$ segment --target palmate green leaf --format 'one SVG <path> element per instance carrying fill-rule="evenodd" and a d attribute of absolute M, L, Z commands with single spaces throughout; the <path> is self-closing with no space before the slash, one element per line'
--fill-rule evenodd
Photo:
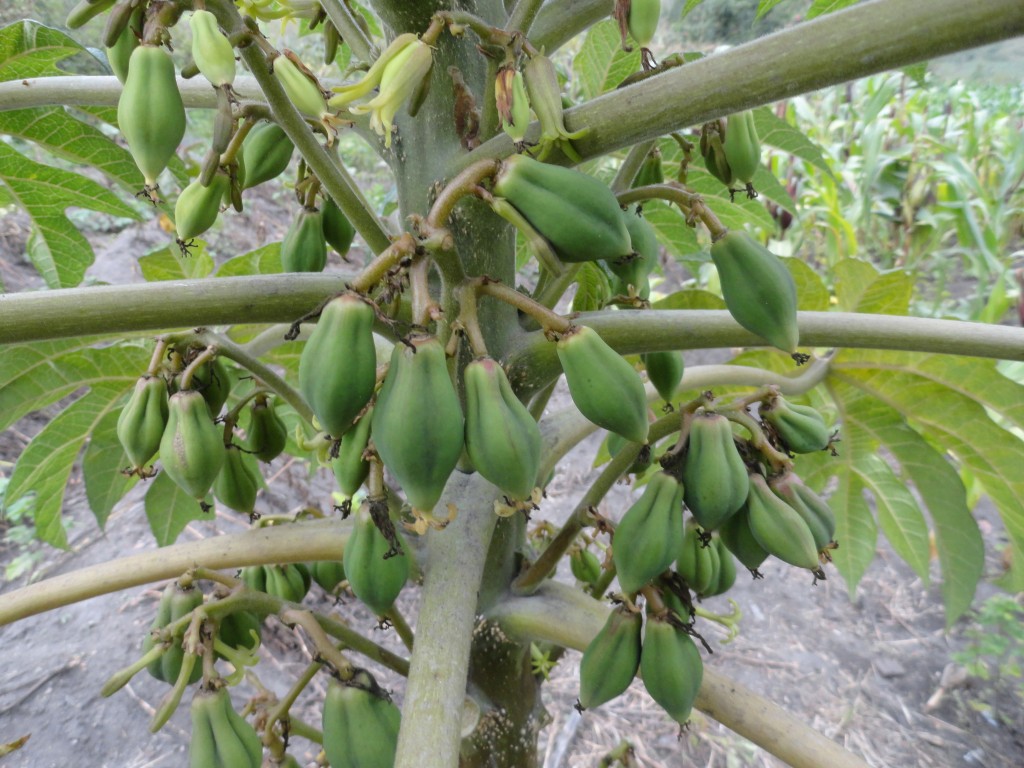
<path fill-rule="evenodd" d="M 763 106 L 753 110 L 755 126 L 762 144 L 774 147 L 799 158 L 820 169 L 829 176 L 834 178 L 820 148 L 806 137 L 801 131 L 777 116 L 769 106 Z"/>
<path fill-rule="evenodd" d="M 704 0 L 686 0 L 686 2 L 681 13 L 681 18 L 683 18 L 702 3 Z"/>
<path fill-rule="evenodd" d="M 159 546 L 168 546 L 174 542 L 189 522 L 210 517 L 202 509 L 198 501 L 175 484 L 165 472 L 159 472 L 151 482 L 144 501 L 145 511 L 150 527 Z"/>
<path fill-rule="evenodd" d="M 216 276 L 219 277 L 270 274 L 279 274 L 282 270 L 280 255 L 280 241 L 266 245 L 247 253 L 236 256 L 226 261 L 217 269 Z M 526 246 L 527 257 L 530 249 Z"/>
<path fill-rule="evenodd" d="M 639 71 L 641 67 L 641 55 L 638 47 L 628 54 L 622 50 L 620 30 L 613 20 L 608 19 L 592 26 L 589 30 L 579 52 L 573 60 L 573 69 L 584 98 L 589 100 L 616 88 L 626 77 Z"/>
<path fill-rule="evenodd" d="M 687 225 L 685 217 L 677 208 L 659 200 L 654 200 L 643 203 L 643 216 L 654 229 L 660 241 L 675 258 L 690 260 L 709 260 L 708 254 L 702 251 L 697 238 L 696 229 Z"/>
<path fill-rule="evenodd" d="M 726 308 L 724 301 L 721 297 L 708 291 L 696 289 L 687 289 L 675 292 L 660 300 L 653 302 L 652 308 L 657 309 L 713 309 L 717 310 Z"/>
<path fill-rule="evenodd" d="M 121 410 L 120 406 L 107 412 L 98 422 L 91 433 L 82 461 L 82 469 L 87 498 L 90 507 L 101 528 L 105 526 L 106 521 L 113 508 L 136 483 L 138 479 L 136 475 L 128 476 L 121 471 L 131 465 L 117 436 L 116 427 Z"/>
<path fill-rule="evenodd" d="M 28 20 L 15 22 L 0 29 L 0 81 L 67 75 L 72 68 L 62 69 L 55 65 L 73 57 L 84 54 L 88 55 L 80 44 L 60 30 Z"/>
<path fill-rule="evenodd" d="M 784 258 L 783 262 L 794 279 L 797 289 L 799 311 L 827 311 L 830 307 L 830 294 L 820 277 L 807 263 L 798 258 Z"/>
<path fill-rule="evenodd" d="M 806 17 L 807 20 L 839 10 L 855 4 L 860 0 L 814 0 L 811 7 L 807 12 Z"/>
<path fill-rule="evenodd" d="M 214 270 L 213 260 L 206 249 L 205 241 L 195 240 L 190 243 L 187 256 L 183 255 L 177 243 L 173 242 L 166 247 L 151 252 L 139 258 L 139 264 L 143 277 L 148 281 L 195 279 L 206 277 Z"/>
<path fill-rule="evenodd" d="M 75 286 L 80 283 L 87 268 L 93 261 L 93 251 L 87 240 L 66 217 L 65 209 L 73 206 L 118 216 L 136 218 L 134 210 L 96 182 L 79 175 L 32 161 L 5 144 L 0 143 L 0 182 L 32 219 L 34 231 L 28 242 L 29 257 L 49 287 L 54 288 Z"/>
<path fill-rule="evenodd" d="M 755 18 L 755 22 L 759 20 L 769 13 L 772 9 L 784 0 L 760 0 Z"/>
<path fill-rule="evenodd" d="M 579 312 L 594 311 L 602 309 L 611 295 L 611 286 L 607 274 L 600 266 L 592 262 L 583 262 L 575 277 L 576 291 L 572 304 L 572 312 Z"/>
<path fill-rule="evenodd" d="M 38 537 L 57 547 L 66 547 L 66 536 L 61 520 L 62 504 L 71 470 L 92 430 L 102 423 L 107 414 L 116 410 L 148 361 L 148 354 L 140 347 L 126 345 L 103 349 L 75 351 L 53 358 L 53 382 L 69 393 L 83 391 L 82 395 L 53 419 L 34 437 L 17 461 L 6 494 L 11 501 L 30 493 L 36 494 L 35 519 Z M 46 378 L 37 376 L 34 381 L 36 387 L 45 387 Z M 22 345 L 18 358 L 26 359 L 26 345 Z M 101 510 L 100 525 L 105 521 L 106 513 Z M 47 360 L 44 352 L 36 359 Z M 5 394 L 8 387 L 4 386 L 0 393 Z M 11 380 L 15 384 L 21 377 Z"/>

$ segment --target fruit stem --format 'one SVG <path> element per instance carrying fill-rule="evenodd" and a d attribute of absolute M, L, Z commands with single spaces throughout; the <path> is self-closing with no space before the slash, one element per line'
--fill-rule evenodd
<path fill-rule="evenodd" d="M 631 186 L 646 157 L 657 144 L 657 140 L 651 140 L 643 141 L 633 146 L 621 164 L 610 187 L 617 195 L 628 190 Z"/>
<path fill-rule="evenodd" d="M 384 614 L 384 618 L 390 621 L 405 646 L 409 651 L 413 651 L 414 639 L 414 635 L 410 626 L 395 605 Z"/>
<path fill-rule="evenodd" d="M 458 320 L 475 355 L 481 357 L 488 355 L 486 344 L 479 321 L 477 302 L 476 280 L 464 282 L 458 289 L 460 310 L 459 311 Z"/>
<path fill-rule="evenodd" d="M 548 241 L 527 221 L 525 217 L 506 200 L 492 195 L 484 190 L 479 189 L 476 194 L 487 202 L 496 213 L 510 223 L 514 225 L 527 241 L 544 270 L 557 278 L 565 272 L 565 268 L 557 257 Z"/>
<path fill-rule="evenodd" d="M 412 258 L 416 253 L 416 242 L 412 235 L 407 232 L 404 233 L 376 256 L 370 262 L 349 284 L 352 289 L 361 293 L 365 293 L 387 276 L 388 272 L 400 264 L 402 260 Z"/>
<path fill-rule="evenodd" d="M 168 341 L 164 336 L 157 337 L 153 353 L 151 357 L 149 365 L 146 372 L 149 376 L 157 376 L 163 361 L 167 349 Z"/>
<path fill-rule="evenodd" d="M 266 723 L 263 734 L 263 740 L 269 747 L 272 754 L 277 757 L 284 756 L 285 746 L 283 741 L 274 730 L 274 725 L 278 722 L 290 718 L 288 715 L 290 708 L 323 666 L 322 662 L 314 661 L 308 665 L 297 678 L 283 698 L 279 699 L 273 707 L 268 710 Z"/>
<path fill-rule="evenodd" d="M 343 0 L 322 0 L 320 4 L 324 11 L 354 55 L 362 62 L 369 64 L 376 58 L 376 48 L 356 20 L 352 11 Z"/>
<path fill-rule="evenodd" d="M 670 182 L 663 184 L 650 185 L 627 190 L 616 195 L 621 205 L 630 203 L 653 199 L 662 199 L 676 204 L 686 216 L 687 223 L 692 226 L 699 219 L 710 232 L 712 241 L 720 239 L 728 230 L 704 203 L 700 195 L 686 190 L 677 182 Z"/>
<path fill-rule="evenodd" d="M 515 307 L 537 321 L 545 332 L 565 333 L 573 326 L 569 321 L 536 301 L 514 289 L 486 276 L 476 277 L 473 281 L 477 296 L 484 295 L 494 297 Z"/>
<path fill-rule="evenodd" d="M 316 647 L 316 658 L 331 666 L 338 677 L 343 681 L 351 679 L 354 673 L 354 668 L 342 652 L 331 642 L 330 638 L 315 616 L 311 611 L 292 608 L 287 603 L 283 603 L 283 609 L 277 614 L 282 622 L 289 626 L 297 625 L 303 628 Z"/>
<path fill-rule="evenodd" d="M 485 159 L 477 162 L 464 169 L 440 191 L 427 217 L 427 223 L 433 227 L 438 228 L 445 226 L 459 200 L 467 195 L 474 194 L 476 189 L 483 181 L 493 178 L 501 166 L 498 160 Z"/>
<path fill-rule="evenodd" d="M 180 390 L 191 390 L 192 379 L 196 371 L 205 363 L 213 360 L 219 351 L 215 345 L 208 345 L 205 350 L 198 354 L 194 360 L 187 366 L 181 375 L 180 380 Z"/>
<path fill-rule="evenodd" d="M 524 36 L 527 34 L 540 9 L 543 4 L 543 0 L 518 0 L 515 7 L 510 15 L 505 29 L 511 32 L 517 32 Z"/>
<path fill-rule="evenodd" d="M 730 408 L 724 408 L 717 411 L 730 420 L 740 425 L 750 432 L 751 436 L 750 442 L 772 465 L 775 470 L 793 469 L 792 459 L 771 445 L 759 423 L 747 411 Z"/>

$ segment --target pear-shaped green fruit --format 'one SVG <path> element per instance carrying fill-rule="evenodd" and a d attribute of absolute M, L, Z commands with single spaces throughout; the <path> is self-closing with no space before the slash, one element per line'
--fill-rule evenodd
<path fill-rule="evenodd" d="M 357 669 L 352 679 L 344 683 L 334 680 L 329 681 L 323 711 L 323 747 L 331 768 L 391 768 L 394 763 L 401 718 L 400 711 L 367 671 Z"/>
<path fill-rule="evenodd" d="M 280 176 L 287 168 L 294 150 L 294 146 L 283 129 L 276 123 L 270 122 L 261 124 L 252 129 L 243 142 L 241 159 L 245 170 L 243 189 L 247 189 Z"/>
<path fill-rule="evenodd" d="M 280 254 L 282 269 L 286 272 L 294 273 L 305 272 L 322 272 L 325 266 L 327 253 L 323 227 L 323 217 L 320 209 L 303 207 L 297 212 L 290 225 L 281 244 Z"/>
<path fill-rule="evenodd" d="M 723 148 L 734 179 L 745 184 L 750 184 L 760 164 L 760 145 L 752 111 L 747 110 L 728 116 L 726 132 Z"/>
<path fill-rule="evenodd" d="M 580 665 L 580 684 L 579 703 L 582 708 L 589 709 L 599 706 L 621 694 L 628 688 L 640 666 L 642 618 L 639 613 L 621 606 L 612 610 L 604 626 L 588 645 L 584 652 Z"/>
<path fill-rule="evenodd" d="M 699 524 L 707 530 L 715 530 L 740 508 L 748 494 L 748 472 L 734 441 L 731 423 L 722 415 L 711 412 L 701 412 L 694 416 L 691 423 L 682 475 L 685 488 L 685 502 Z"/>
<path fill-rule="evenodd" d="M 670 403 L 679 386 L 684 372 L 684 361 L 682 352 L 674 350 L 645 353 L 641 356 L 648 374 L 649 379 L 663 400 Z"/>
<path fill-rule="evenodd" d="M 750 531 L 748 506 L 745 504 L 721 526 L 718 532 L 723 545 L 739 560 L 742 565 L 752 572 L 756 572 L 759 567 L 767 558 L 768 554 Z"/>
<path fill-rule="evenodd" d="M 201 501 L 209 492 L 225 460 L 225 450 L 222 431 L 214 424 L 205 400 L 200 393 L 194 390 L 181 390 L 170 397 L 168 420 L 160 445 L 159 454 L 163 469 L 174 482 L 191 496 Z"/>
<path fill-rule="evenodd" d="M 627 593 L 636 592 L 666 570 L 676 558 L 683 535 L 682 510 L 683 488 L 675 478 L 664 472 L 657 472 L 650 478 L 640 499 L 629 508 L 615 530 L 613 542 L 613 556 L 622 590 Z"/>
<path fill-rule="evenodd" d="M 772 427 L 786 449 L 794 453 L 811 453 L 826 449 L 830 443 L 831 433 L 820 413 L 812 407 L 790 403 L 780 396 L 776 396 L 759 411 L 763 420 Z"/>
<path fill-rule="evenodd" d="M 213 490 L 215 498 L 230 509 L 244 514 L 253 515 L 257 493 L 261 485 L 261 477 L 255 458 L 234 445 L 226 446 L 224 463 L 213 485 Z"/>
<path fill-rule="evenodd" d="M 600 338 L 597 332 L 586 326 L 576 326 L 563 335 L 556 344 L 557 354 L 563 368 L 572 399 L 583 415 L 592 422 L 635 442 L 646 443 L 649 428 L 646 397 L 642 381 L 634 368 Z"/>
<path fill-rule="evenodd" d="M 353 427 L 341 439 L 337 456 L 332 462 L 332 468 L 342 494 L 351 498 L 359 490 L 369 473 L 370 465 L 363 455 L 368 445 L 371 431 L 372 415 L 373 409 L 369 408 L 359 419 Z"/>
<path fill-rule="evenodd" d="M 119 415 L 116 431 L 120 442 L 131 463 L 131 470 L 137 473 L 142 473 L 146 464 L 153 458 L 159 449 L 161 441 L 168 419 L 168 394 L 166 382 L 162 377 L 147 375 L 138 378 L 132 394 Z"/>
<path fill-rule="evenodd" d="M 341 438 L 351 427 L 356 417 L 372 396 L 376 381 L 376 351 L 372 334 L 375 315 L 373 307 L 354 293 L 346 293 L 330 301 L 323 310 L 317 324 L 303 348 L 299 363 L 299 383 L 300 389 L 323 428 L 335 439 Z"/>
<path fill-rule="evenodd" d="M 143 653 L 147 652 L 154 647 L 154 637 L 152 633 L 185 616 L 203 603 L 203 592 L 194 585 L 185 590 L 175 581 L 165 587 L 158 605 L 157 614 L 151 628 L 151 634 L 147 634 L 143 642 Z M 173 685 L 179 677 L 185 653 L 182 644 L 182 636 L 177 636 L 172 641 L 171 645 L 165 653 L 146 667 L 149 673 L 157 679 Z M 201 678 L 202 668 L 197 662 L 189 675 L 189 684 Z"/>
<path fill-rule="evenodd" d="M 529 498 L 536 484 L 540 465 L 542 441 L 539 427 L 529 411 L 515 395 L 504 371 L 497 362 L 488 357 L 469 363 L 464 370 L 464 381 L 466 394 L 466 448 L 473 465 L 480 474 L 514 500 L 524 500 Z"/>
<path fill-rule="evenodd" d="M 834 513 L 825 500 L 808 487 L 795 473 L 788 472 L 770 480 L 769 485 L 773 491 L 798 513 L 811 531 L 817 550 L 821 552 L 828 548 L 832 541 L 837 527 Z"/>
<path fill-rule="evenodd" d="M 395 345 L 388 370 L 373 412 L 371 431 L 373 442 L 385 466 L 394 474 L 414 509 L 429 513 L 439 500 L 449 477 L 456 465 L 464 447 L 464 420 L 460 404 L 448 371 L 444 347 L 435 336 L 412 337 L 408 342 Z"/>
<path fill-rule="evenodd" d="M 748 502 L 750 530 L 757 541 L 766 552 L 794 566 L 814 570 L 819 568 L 818 550 L 812 533 L 806 521 L 784 500 L 772 492 L 764 478 L 757 474 L 752 474 L 750 480 L 750 493 Z"/>
<path fill-rule="evenodd" d="M 323 233 L 326 241 L 340 256 L 344 257 L 350 249 L 355 233 L 355 229 L 334 200 L 328 196 L 323 205 L 322 212 L 322 223 Z"/>
<path fill-rule="evenodd" d="M 645 687 L 653 699 L 678 723 L 685 724 L 688 720 L 703 678 L 703 664 L 698 648 L 688 633 L 669 622 L 649 616 L 643 641 L 640 668 Z"/>
<path fill-rule="evenodd" d="M 353 592 L 364 603 L 377 615 L 384 615 L 389 610 L 408 579 L 409 571 L 408 557 L 404 551 L 397 551 L 376 526 L 371 516 L 368 504 L 364 504 L 354 515 L 353 528 L 345 548 L 344 556 L 345 572 Z M 401 544 L 401 536 L 395 531 L 396 540 Z"/>
<path fill-rule="evenodd" d="M 268 462 L 272 460 L 282 453 L 287 443 L 288 431 L 286 426 L 276 411 L 274 405 L 269 402 L 266 396 L 257 396 L 253 402 L 250 412 L 250 420 L 246 444 L 249 451 L 261 461 Z"/>

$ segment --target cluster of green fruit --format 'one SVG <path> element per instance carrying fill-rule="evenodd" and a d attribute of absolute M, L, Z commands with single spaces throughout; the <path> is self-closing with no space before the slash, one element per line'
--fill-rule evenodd
<path fill-rule="evenodd" d="M 119 416 L 116 432 L 130 463 L 124 472 L 146 478 L 156 472 L 150 463 L 157 455 L 168 476 L 183 490 L 202 504 L 212 489 L 215 497 L 230 509 L 252 516 L 262 479 L 256 460 L 271 461 L 284 450 L 288 436 L 286 427 L 265 393 L 257 391 L 249 399 L 247 436 L 243 446 L 233 443 L 233 431 L 242 403 L 227 413 L 220 428 L 217 423 L 230 392 L 231 374 L 220 358 L 196 360 L 187 366 L 185 361 L 203 352 L 190 348 L 180 355 L 172 349 L 164 366 L 140 376 Z"/>

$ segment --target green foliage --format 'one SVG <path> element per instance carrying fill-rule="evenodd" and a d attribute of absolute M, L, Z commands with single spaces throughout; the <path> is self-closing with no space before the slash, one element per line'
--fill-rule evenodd
<path fill-rule="evenodd" d="M 1024 608 L 1018 599 L 1008 595 L 996 594 L 985 600 L 974 615 L 974 622 L 966 632 L 968 643 L 964 648 L 951 654 L 952 659 L 966 668 L 969 674 L 988 683 L 971 702 L 975 708 L 995 715 L 1011 724 L 1024 701 Z M 1002 690 L 1009 692 L 1012 703 L 1001 712 L 997 694 Z"/>

